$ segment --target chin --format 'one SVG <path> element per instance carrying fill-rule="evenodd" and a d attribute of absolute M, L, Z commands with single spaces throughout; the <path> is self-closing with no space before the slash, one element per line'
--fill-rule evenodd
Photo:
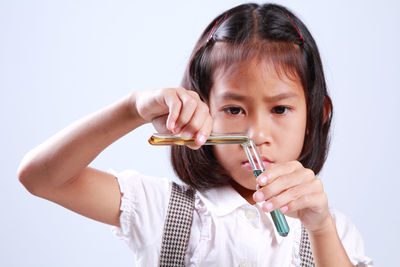
<path fill-rule="evenodd" d="M 252 185 L 245 186 L 245 188 L 250 190 L 255 191 L 257 190 L 257 185 L 254 181 L 254 184 L 250 184 Z"/>
<path fill-rule="evenodd" d="M 242 190 L 245 190 L 256 191 L 257 184 L 255 179 L 254 177 L 252 182 L 248 181 L 238 181 L 234 179 L 231 180 L 231 185 L 235 188 L 237 189 L 242 188 Z"/>

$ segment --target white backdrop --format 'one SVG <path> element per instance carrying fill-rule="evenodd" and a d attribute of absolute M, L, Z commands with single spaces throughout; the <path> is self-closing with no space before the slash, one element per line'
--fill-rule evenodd
<path fill-rule="evenodd" d="M 178 86 L 192 48 L 204 27 L 220 12 L 242 2 L 237 1 L 57 1 L 0 0 L 0 162 L 3 173 L 0 183 L 0 266 L 133 266 L 133 256 L 126 245 L 112 236 L 108 226 L 80 216 L 45 200 L 30 195 L 17 180 L 16 171 L 19 163 L 25 153 L 70 123 L 87 114 L 95 111 L 137 89 Z M 365 240 L 367 254 L 374 259 L 377 266 L 396 266 L 394 249 L 398 246 L 400 218 L 398 212 L 400 199 L 398 166 L 399 136 L 398 100 L 400 96 L 398 82 L 400 66 L 399 46 L 400 6 L 396 1 L 276 1 L 287 6 L 302 18 L 314 36 L 319 46 L 325 68 L 329 89 L 334 102 L 334 116 L 332 146 L 328 160 L 321 174 L 331 205 L 346 213 L 358 227 Z M 110 168 L 117 170 L 133 168 L 150 175 L 173 177 L 166 149 L 148 146 L 147 139 L 153 131 L 152 126 L 145 126 L 121 139 L 107 149 L 91 165 L 104 171 Z"/>

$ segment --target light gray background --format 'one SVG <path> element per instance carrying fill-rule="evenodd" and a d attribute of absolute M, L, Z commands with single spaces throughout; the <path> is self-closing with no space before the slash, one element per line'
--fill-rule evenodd
<path fill-rule="evenodd" d="M 124 243 L 114 238 L 106 225 L 84 218 L 54 204 L 30 195 L 17 180 L 16 171 L 19 163 L 25 153 L 70 123 L 113 102 L 134 90 L 178 86 L 191 50 L 204 27 L 220 12 L 242 2 L 235 1 L 26 1 L 0 1 L 0 148 L 0 161 L 2 173 L 0 188 L 0 266 L 133 266 L 133 255 Z M 400 41 L 399 4 L 394 1 L 314 1 L 277 1 L 291 9 L 302 18 L 314 36 L 319 46 L 335 108 L 331 151 L 324 169 L 320 176 L 323 180 L 330 204 L 347 214 L 359 228 L 365 240 L 367 254 L 374 259 L 377 266 L 395 266 L 398 258 L 394 251 L 398 246 L 400 220 L 398 214 L 399 192 L 398 155 L 400 146 L 399 139 L 398 115 L 400 60 L 398 49 Z M 173 177 L 165 148 L 150 147 L 146 142 L 153 130 L 151 126 L 145 126 L 119 140 L 100 155 L 91 166 L 104 170 L 111 168 L 118 170 L 133 168 L 150 175 Z"/>

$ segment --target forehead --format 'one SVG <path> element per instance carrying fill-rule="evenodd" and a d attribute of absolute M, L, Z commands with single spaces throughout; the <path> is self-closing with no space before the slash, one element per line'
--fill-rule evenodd
<path fill-rule="evenodd" d="M 304 97 L 304 91 L 299 77 L 293 72 L 289 72 L 284 69 L 278 68 L 271 63 L 254 59 L 248 62 L 237 63 L 231 66 L 217 69 L 214 75 L 214 82 L 211 91 L 211 96 L 220 99 L 233 96 L 234 94 L 247 96 L 247 98 L 264 96 L 269 97 L 280 95 Z"/>
<path fill-rule="evenodd" d="M 258 74 L 254 72 L 254 68 L 263 68 L 270 72 L 269 78 L 276 74 L 282 81 L 286 79 L 293 81 L 299 80 L 305 85 L 307 73 L 307 64 L 299 46 L 293 43 L 264 40 L 256 40 L 251 42 L 242 44 L 233 44 L 222 42 L 216 43 L 213 47 L 209 55 L 205 58 L 204 62 L 210 72 L 210 77 L 212 86 L 223 78 L 226 80 L 229 78 L 239 77 L 252 72 Z M 255 66 L 251 70 L 247 67 Z M 275 69 L 275 74 L 271 71 Z"/>

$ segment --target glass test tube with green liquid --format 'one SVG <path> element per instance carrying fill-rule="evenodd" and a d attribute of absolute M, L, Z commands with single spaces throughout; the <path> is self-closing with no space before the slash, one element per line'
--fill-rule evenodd
<path fill-rule="evenodd" d="M 242 144 L 254 174 L 256 178 L 263 172 L 265 171 L 265 168 L 262 161 L 257 148 L 252 140 L 249 140 L 249 142 L 245 144 Z M 272 218 L 279 235 L 283 236 L 287 236 L 290 230 L 285 217 L 278 209 L 271 211 L 270 214 Z M 258 184 L 257 186 L 257 190 L 259 188 Z"/>
<path fill-rule="evenodd" d="M 252 140 L 244 133 L 223 133 L 219 134 L 214 134 L 210 135 L 204 145 L 234 144 L 238 144 L 242 145 L 251 166 L 254 176 L 255 174 L 256 179 L 265 169 L 257 148 Z M 184 139 L 179 135 L 161 134 L 156 133 L 152 135 L 148 141 L 152 145 L 160 146 L 167 145 L 194 145 L 195 143 L 194 138 Z M 278 232 L 281 236 L 287 236 L 290 230 L 284 215 L 277 209 L 270 212 L 272 218 L 276 228 Z M 258 184 L 257 187 L 258 190 Z"/>

